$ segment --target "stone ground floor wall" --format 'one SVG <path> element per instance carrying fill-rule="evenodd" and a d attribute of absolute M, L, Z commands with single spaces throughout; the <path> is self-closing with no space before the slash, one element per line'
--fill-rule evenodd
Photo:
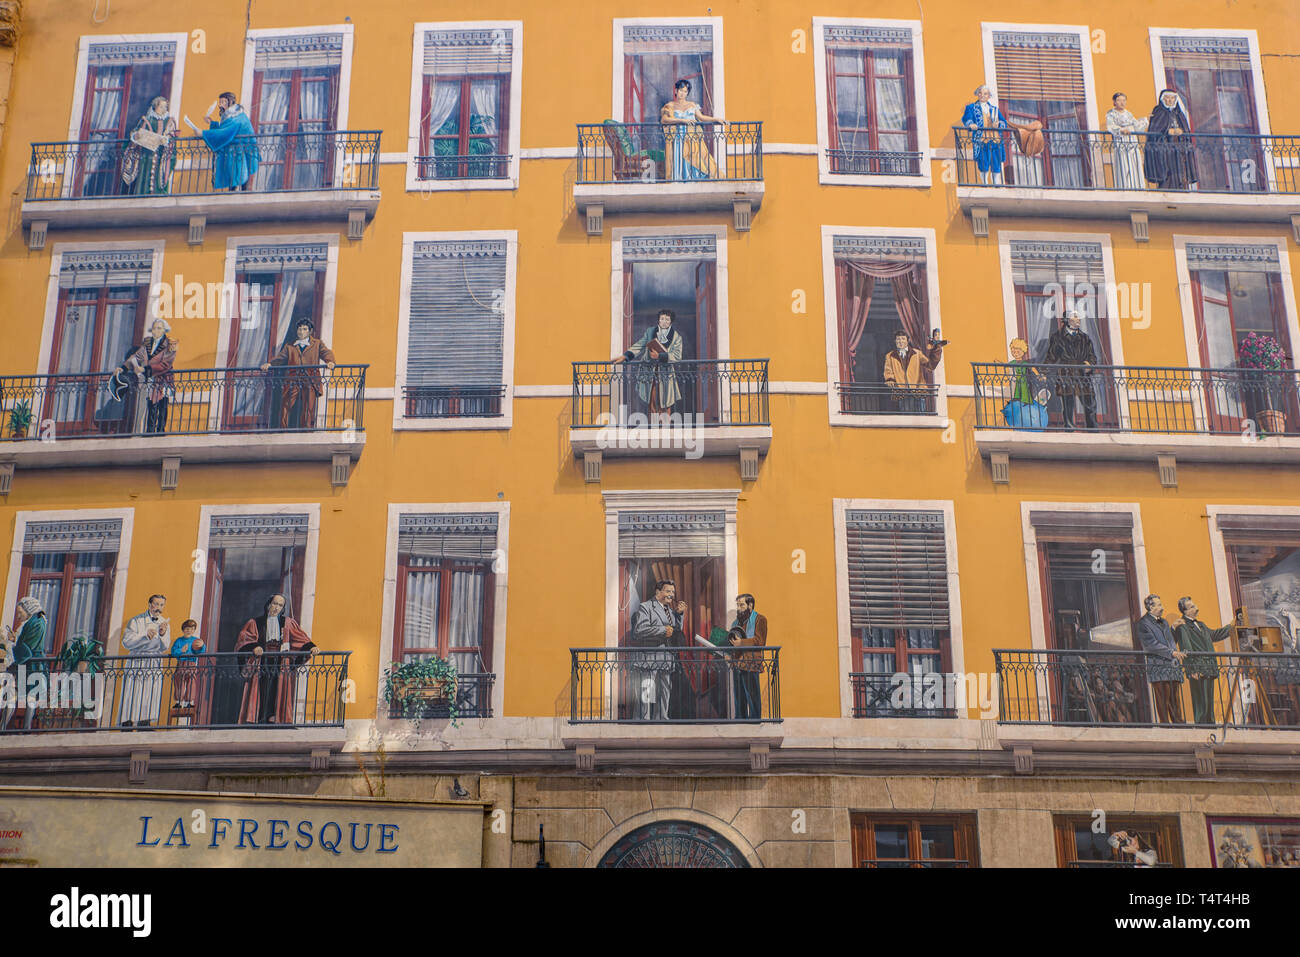
<path fill-rule="evenodd" d="M 980 866 L 1057 867 L 1052 816 L 1060 814 L 1156 816 L 1177 821 L 1185 866 L 1202 868 L 1211 865 L 1205 816 L 1300 816 L 1300 782 L 1178 779 L 1140 780 L 1053 777 L 943 776 L 875 776 L 795 774 L 711 775 L 475 775 L 387 774 L 372 766 L 364 774 L 294 775 L 211 775 L 207 790 L 352 796 L 380 792 L 389 799 L 466 799 L 492 802 L 484 820 L 484 865 L 531 867 L 537 862 L 539 824 L 545 827 L 546 857 L 552 867 L 592 866 L 622 836 L 646 823 L 682 820 L 708 828 L 731 843 L 755 866 L 851 866 L 851 812 L 976 813 Z"/>

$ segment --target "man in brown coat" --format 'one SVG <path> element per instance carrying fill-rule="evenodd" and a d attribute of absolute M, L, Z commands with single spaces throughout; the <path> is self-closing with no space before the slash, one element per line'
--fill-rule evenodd
<path fill-rule="evenodd" d="M 942 344 L 936 340 L 931 341 L 924 352 L 911 346 L 909 335 L 901 329 L 895 334 L 895 348 L 885 356 L 883 378 L 903 413 L 928 413 L 933 411 L 928 402 L 926 370 L 934 371 L 942 356 Z"/>
<path fill-rule="evenodd" d="M 733 667 L 736 713 L 735 718 L 757 720 L 762 717 L 762 705 L 759 675 L 765 671 L 765 659 L 762 652 L 736 652 Z M 767 635 L 767 618 L 755 611 L 755 600 L 752 594 L 743 594 L 736 597 L 737 615 L 730 628 L 730 643 L 737 647 L 765 647 Z"/>
<path fill-rule="evenodd" d="M 310 429 L 315 427 L 317 399 L 325 392 L 318 366 L 322 364 L 331 371 L 335 365 L 335 356 L 328 346 L 313 336 L 314 324 L 305 318 L 298 321 L 295 331 L 298 338 L 293 343 L 286 342 L 275 356 L 261 367 L 262 371 L 268 371 L 272 365 L 289 367 L 283 374 L 281 389 L 280 428 L 289 429 L 291 411 L 296 402 L 298 409 L 293 428 Z"/>

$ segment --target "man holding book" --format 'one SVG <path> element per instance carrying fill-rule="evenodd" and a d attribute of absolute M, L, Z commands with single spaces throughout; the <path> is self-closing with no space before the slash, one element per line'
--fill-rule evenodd
<path fill-rule="evenodd" d="M 763 716 L 759 675 L 765 670 L 765 660 L 762 652 L 736 652 L 733 664 L 733 679 L 735 691 L 736 718 L 743 720 L 758 720 Z M 755 611 L 755 600 L 752 594 L 745 593 L 736 597 L 737 616 L 730 626 L 729 639 L 731 645 L 737 647 L 761 647 L 766 644 L 767 632 L 767 618 Z"/>

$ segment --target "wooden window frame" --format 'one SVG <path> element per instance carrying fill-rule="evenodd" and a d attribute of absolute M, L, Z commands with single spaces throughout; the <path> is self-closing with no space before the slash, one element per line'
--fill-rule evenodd
<path fill-rule="evenodd" d="M 55 620 L 47 622 L 46 642 L 49 656 L 58 657 L 67 641 L 66 632 L 74 581 L 96 579 L 101 580 L 94 639 L 106 648 L 112 602 L 112 594 L 119 551 L 97 553 L 69 551 L 60 553 L 64 556 L 63 569 L 59 572 L 35 572 L 34 567 L 35 552 L 25 552 L 22 557 L 18 594 L 29 595 L 32 581 L 58 580 L 60 584 L 59 603 Z M 80 571 L 76 568 L 78 556 L 84 554 L 102 554 L 109 556 L 101 569 Z M 16 613 L 13 626 L 17 629 Z"/>
<path fill-rule="evenodd" d="M 405 664 L 412 656 L 435 654 L 446 661 L 454 654 L 477 653 L 487 673 L 491 672 L 495 601 L 495 574 L 492 561 L 445 557 L 426 565 L 414 566 L 410 564 L 410 553 L 399 551 L 392 642 L 392 662 Z M 403 643 L 405 620 L 407 580 L 411 573 L 438 573 L 438 610 L 436 628 L 437 648 L 407 648 Z M 478 645 L 449 646 L 454 572 L 482 572 L 483 580 L 480 639 Z"/>
<path fill-rule="evenodd" d="M 977 823 L 976 814 L 928 814 L 910 815 L 893 812 L 851 812 L 851 844 L 854 868 L 879 868 L 881 860 L 904 862 L 908 868 L 933 867 L 937 864 L 961 868 L 980 868 Z M 875 825 L 906 825 L 909 829 L 909 853 L 920 853 L 920 830 L 922 826 L 951 826 L 954 830 L 954 849 L 958 855 L 955 859 L 910 857 L 906 859 L 881 859 L 876 856 Z"/>
<path fill-rule="evenodd" d="M 836 80 L 841 77 L 862 78 L 866 113 L 865 118 L 869 150 L 880 153 L 879 138 L 880 133 L 907 135 L 907 152 L 918 153 L 915 63 L 914 51 L 911 45 L 897 48 L 897 52 L 904 64 L 904 71 L 900 74 L 881 73 L 875 70 L 876 53 L 887 48 L 883 44 L 880 48 L 841 49 L 839 55 L 849 54 L 859 58 L 863 72 L 848 73 L 838 72 L 835 63 L 838 50 L 826 45 L 827 92 L 827 129 L 830 150 L 838 150 L 841 130 L 838 120 Z M 877 107 L 874 86 L 876 78 L 887 79 L 901 79 L 904 85 L 907 116 L 907 128 L 902 130 L 881 130 L 877 121 Z M 897 175 L 894 170 L 883 171 L 879 169 L 880 158 L 872 158 L 871 163 L 875 168 L 859 175 Z"/>
<path fill-rule="evenodd" d="M 1157 863 L 1179 868 L 1185 867 L 1179 823 L 1177 819 L 1145 815 L 1106 815 L 1106 830 L 1108 834 L 1121 830 L 1143 830 L 1155 832 L 1156 840 Z M 1053 814 L 1053 828 L 1058 868 L 1069 868 L 1078 862 L 1077 851 L 1074 841 L 1075 828 L 1081 825 L 1091 828 L 1096 818 L 1089 814 Z M 1115 861 L 1121 861 L 1123 857 L 1115 856 Z M 1117 848 L 1113 854 L 1119 855 Z"/>

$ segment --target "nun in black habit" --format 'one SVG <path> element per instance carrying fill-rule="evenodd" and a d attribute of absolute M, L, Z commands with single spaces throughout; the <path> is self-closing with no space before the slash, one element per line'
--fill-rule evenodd
<path fill-rule="evenodd" d="M 1184 190 L 1198 181 L 1193 141 L 1190 132 L 1188 119 L 1176 90 L 1165 89 L 1160 94 L 1149 118 L 1144 151 L 1144 163 L 1147 180 L 1156 183 L 1161 190 Z"/>

